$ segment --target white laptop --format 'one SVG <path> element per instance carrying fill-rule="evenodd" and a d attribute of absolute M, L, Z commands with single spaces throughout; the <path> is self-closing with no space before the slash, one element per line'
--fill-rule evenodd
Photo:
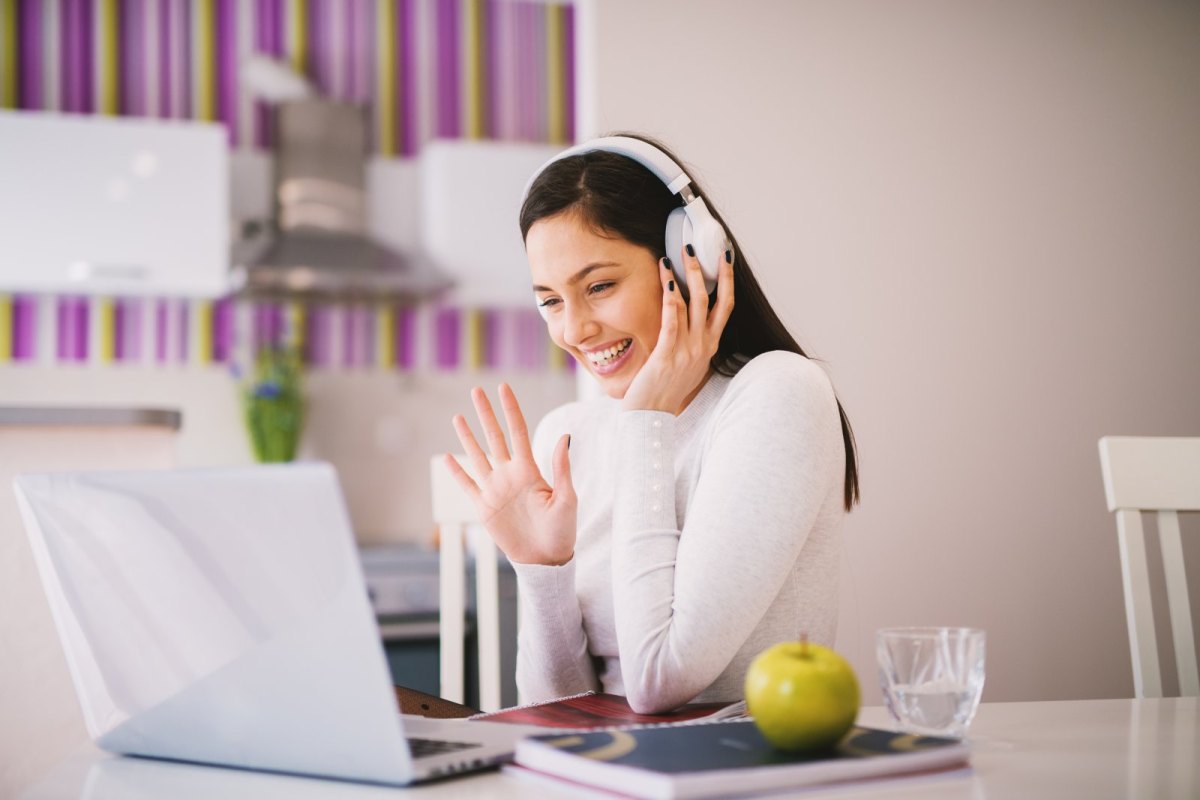
<path fill-rule="evenodd" d="M 399 714 L 375 619 L 369 604 L 348 517 L 334 470 L 328 464 L 311 464 L 172 471 L 67 473 L 18 476 L 13 484 L 90 735 L 100 748 L 115 753 L 398 785 L 491 766 L 509 759 L 518 738 L 533 731 L 521 726 L 462 720 L 431 720 Z"/>

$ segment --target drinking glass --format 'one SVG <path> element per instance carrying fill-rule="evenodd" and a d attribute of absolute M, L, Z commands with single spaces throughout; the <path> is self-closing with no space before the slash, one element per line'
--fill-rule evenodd
<path fill-rule="evenodd" d="M 985 632 L 977 629 L 938 627 L 880 629 L 876 635 L 876 649 L 881 686 L 886 707 L 903 730 L 914 733 L 955 738 L 962 738 L 976 712 L 984 683 Z"/>

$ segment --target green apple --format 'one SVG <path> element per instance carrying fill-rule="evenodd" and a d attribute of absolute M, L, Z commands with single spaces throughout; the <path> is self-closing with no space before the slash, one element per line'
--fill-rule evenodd
<path fill-rule="evenodd" d="M 767 740 L 780 749 L 794 751 L 822 748 L 836 743 L 853 726 L 860 704 L 860 690 L 854 671 L 847 661 L 832 649 L 805 641 L 779 643 L 759 654 L 750 665 L 745 679 L 745 696 L 749 713 Z"/>

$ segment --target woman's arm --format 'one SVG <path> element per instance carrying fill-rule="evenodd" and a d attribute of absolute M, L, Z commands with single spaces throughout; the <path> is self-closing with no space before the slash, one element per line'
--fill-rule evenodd
<path fill-rule="evenodd" d="M 617 489 L 613 533 L 613 590 L 617 633 L 626 695 L 634 711 L 652 713 L 684 704 L 709 686 L 726 668 L 783 587 L 830 490 L 831 481 L 841 481 L 843 450 L 836 404 L 830 383 L 818 366 L 799 356 L 780 353 L 763 356 L 747 365 L 728 390 L 711 436 L 682 530 L 678 530 L 673 472 L 675 415 L 656 411 L 623 411 L 618 424 Z"/>
<path fill-rule="evenodd" d="M 513 563 L 518 582 L 520 611 L 516 678 L 520 702 L 537 702 L 599 689 L 599 682 L 591 663 L 581 610 L 575 587 L 575 562 L 573 558 L 562 566 L 551 566 Z M 564 407 L 547 415 L 538 425 L 533 438 L 533 450 L 536 463 L 543 474 L 549 474 L 554 444 L 565 430 Z"/>
<path fill-rule="evenodd" d="M 517 575 L 520 612 L 516 675 L 519 701 L 523 703 L 543 701 L 599 689 L 599 682 L 591 663 L 579 602 L 575 592 L 575 563 L 574 559 L 561 566 L 513 564 Z"/>

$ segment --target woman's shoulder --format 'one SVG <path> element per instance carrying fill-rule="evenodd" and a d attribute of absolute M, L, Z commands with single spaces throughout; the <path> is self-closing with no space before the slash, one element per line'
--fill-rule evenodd
<path fill-rule="evenodd" d="M 714 433 L 745 440 L 761 437 L 776 443 L 788 440 L 809 450 L 816 441 L 830 446 L 841 441 L 840 415 L 832 382 L 820 363 L 801 355 L 785 351 L 772 351 L 752 358 L 731 378 L 714 414 L 710 429 Z"/>
<path fill-rule="evenodd" d="M 801 355 L 785 351 L 772 351 L 757 356 L 745 363 L 729 382 L 715 410 L 713 420 L 721 429 L 765 426 L 773 430 L 822 430 L 840 426 L 836 395 L 831 380 L 820 363 Z"/>
<path fill-rule="evenodd" d="M 768 397 L 783 395 L 794 397 L 826 398 L 833 402 L 834 392 L 831 380 L 825 370 L 818 362 L 796 353 L 785 351 L 769 351 L 753 358 L 744 364 L 731 380 L 727 394 L 731 393 L 735 396 Z"/>

